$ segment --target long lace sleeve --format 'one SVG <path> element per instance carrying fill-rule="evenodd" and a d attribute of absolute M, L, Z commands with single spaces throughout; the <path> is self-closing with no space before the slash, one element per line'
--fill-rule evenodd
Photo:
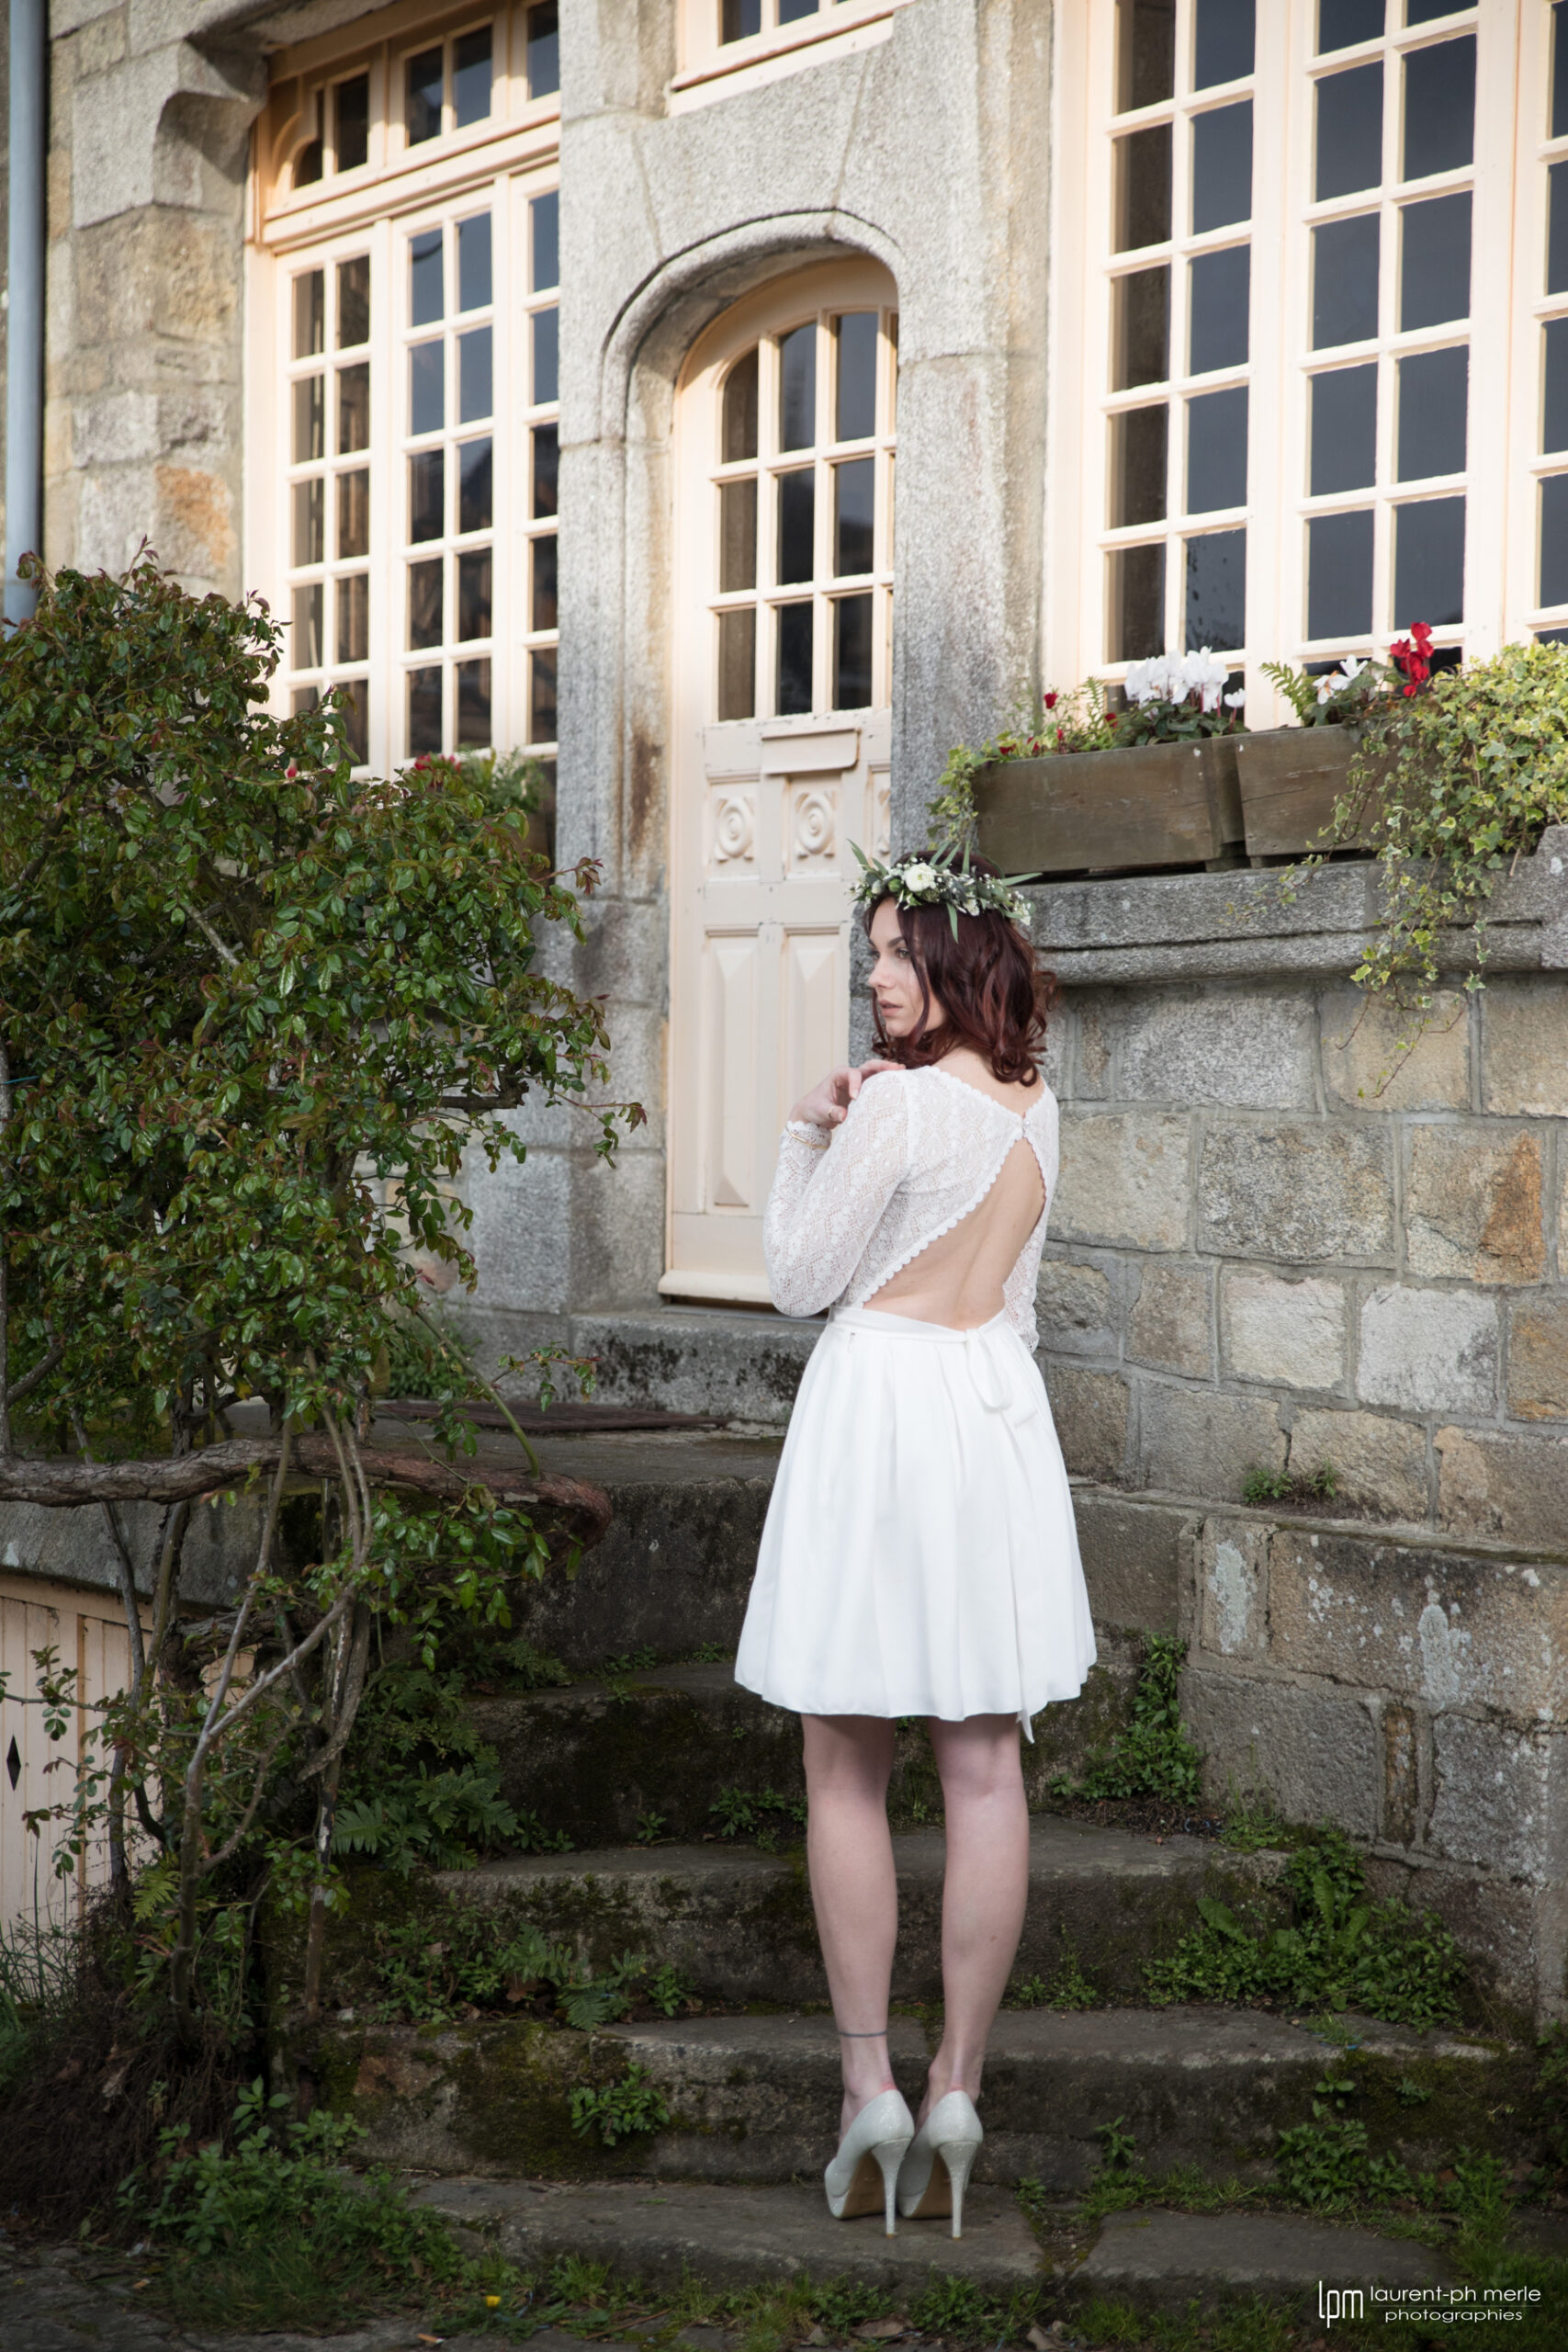
<path fill-rule="evenodd" d="M 782 1313 L 801 1317 L 817 1313 L 839 1298 L 849 1283 L 908 1161 L 908 1111 L 903 1078 L 888 1074 L 867 1081 L 825 1150 L 785 1130 L 763 1224 L 764 1256 L 773 1302 Z"/>

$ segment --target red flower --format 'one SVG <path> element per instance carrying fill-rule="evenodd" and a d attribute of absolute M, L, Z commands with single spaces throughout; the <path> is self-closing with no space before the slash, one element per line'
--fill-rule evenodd
<path fill-rule="evenodd" d="M 1043 707 L 1047 710 L 1054 709 L 1059 698 L 1059 693 L 1055 690 L 1052 690 L 1045 693 L 1043 699 Z"/>
<path fill-rule="evenodd" d="M 1431 655 L 1433 632 L 1430 625 L 1420 623 L 1413 625 L 1409 636 L 1394 641 L 1390 650 L 1390 660 L 1406 680 L 1402 692 L 1406 698 L 1412 696 L 1430 679 L 1432 673 Z"/>

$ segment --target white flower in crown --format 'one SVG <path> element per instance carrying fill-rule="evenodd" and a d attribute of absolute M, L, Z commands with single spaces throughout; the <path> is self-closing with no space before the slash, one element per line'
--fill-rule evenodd
<path fill-rule="evenodd" d="M 939 876 L 929 864 L 918 863 L 904 867 L 903 878 L 907 888 L 913 891 L 931 891 L 940 888 Z"/>

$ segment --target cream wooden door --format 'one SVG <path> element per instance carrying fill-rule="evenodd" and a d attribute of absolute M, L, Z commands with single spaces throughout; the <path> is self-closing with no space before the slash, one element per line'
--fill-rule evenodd
<path fill-rule="evenodd" d="M 698 1299 L 766 1301 L 760 1229 L 784 1117 L 803 1088 L 847 1052 L 853 842 L 871 853 L 887 846 L 897 322 L 892 281 L 874 263 L 819 267 L 769 288 L 718 321 L 694 354 L 677 405 L 677 658 L 672 834 L 670 1209 L 664 1293 Z"/>

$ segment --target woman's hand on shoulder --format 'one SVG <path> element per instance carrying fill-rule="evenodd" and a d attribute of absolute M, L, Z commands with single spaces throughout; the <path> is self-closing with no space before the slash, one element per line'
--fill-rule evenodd
<path fill-rule="evenodd" d="M 902 1066 L 886 1059 L 874 1057 L 859 1066 L 848 1065 L 834 1069 L 796 1102 L 789 1115 L 790 1120 L 829 1129 L 842 1124 L 851 1103 L 856 1099 L 865 1080 L 880 1072 L 897 1069 Z"/>

